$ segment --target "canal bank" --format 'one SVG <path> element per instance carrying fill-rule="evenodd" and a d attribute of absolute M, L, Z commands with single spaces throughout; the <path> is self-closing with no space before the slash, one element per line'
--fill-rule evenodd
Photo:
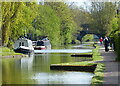
<path fill-rule="evenodd" d="M 29 56 L 21 53 L 17 53 L 12 50 L 12 49 L 5 47 L 1 47 L 0 50 L 1 59 L 10 58 L 19 58 L 26 57 Z"/>

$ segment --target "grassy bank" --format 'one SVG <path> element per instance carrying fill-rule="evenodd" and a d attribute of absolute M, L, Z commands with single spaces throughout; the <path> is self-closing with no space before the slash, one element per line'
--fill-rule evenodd
<path fill-rule="evenodd" d="M 98 62 L 97 67 L 94 73 L 95 74 L 92 79 L 91 82 L 91 86 L 96 86 L 102 84 L 104 76 L 104 71 L 105 65 L 100 63 L 99 64 Z"/>
<path fill-rule="evenodd" d="M 75 62 L 65 63 L 55 64 L 58 65 L 66 65 L 67 66 L 68 65 L 77 66 L 81 65 L 79 66 L 90 66 L 96 64 L 94 63 L 90 63 L 86 61 L 82 62 Z"/>
<path fill-rule="evenodd" d="M 96 86 L 102 84 L 104 76 L 104 73 L 105 65 L 101 63 L 97 63 L 97 67 L 94 73 L 94 75 L 91 81 L 91 86 Z M 97 48 L 93 50 L 93 61 L 100 61 L 104 59 L 102 58 L 104 57 L 100 56 L 99 47 L 98 45 Z"/>
<path fill-rule="evenodd" d="M 94 73 L 94 75 L 91 81 L 91 86 L 96 86 L 102 84 L 104 76 L 104 73 L 105 65 L 101 63 L 97 63 L 97 67 Z M 97 48 L 93 50 L 93 61 L 100 61 L 104 59 L 102 58 L 104 57 L 100 56 L 99 47 L 98 45 Z"/>
<path fill-rule="evenodd" d="M 2 47 L 1 49 L 0 47 L 0 54 L 1 56 L 5 56 L 18 55 L 24 55 L 20 53 L 15 53 L 13 50 L 6 47 Z"/>

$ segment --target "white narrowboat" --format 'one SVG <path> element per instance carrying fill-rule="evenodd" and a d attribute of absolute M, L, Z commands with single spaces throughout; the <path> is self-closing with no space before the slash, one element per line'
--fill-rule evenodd
<path fill-rule="evenodd" d="M 19 38 L 19 39 L 15 41 L 14 47 L 14 51 L 20 53 L 24 53 L 25 54 L 30 53 L 34 51 L 34 49 L 32 45 L 32 41 L 28 39 L 24 38 Z"/>

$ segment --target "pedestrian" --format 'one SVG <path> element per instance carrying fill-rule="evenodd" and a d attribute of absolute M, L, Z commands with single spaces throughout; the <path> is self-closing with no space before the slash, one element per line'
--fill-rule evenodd
<path fill-rule="evenodd" d="M 101 37 L 99 41 L 100 41 L 101 45 L 103 42 L 103 38 Z"/>
<path fill-rule="evenodd" d="M 106 53 L 107 52 L 109 51 L 109 47 L 108 49 L 110 41 L 108 37 L 107 36 L 104 38 L 104 43 Z"/>

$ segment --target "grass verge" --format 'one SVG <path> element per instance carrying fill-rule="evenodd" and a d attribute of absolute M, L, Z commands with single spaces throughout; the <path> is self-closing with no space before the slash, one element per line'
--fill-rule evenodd
<path fill-rule="evenodd" d="M 91 81 L 91 86 L 98 86 L 102 84 L 103 82 L 104 75 L 105 65 L 102 63 L 97 63 L 97 66 L 94 72 L 94 75 Z M 101 55 L 100 57 L 99 46 L 97 46 L 96 49 L 93 50 L 93 61 L 102 61 L 103 59 L 103 57 Z"/>
<path fill-rule="evenodd" d="M 103 59 L 103 57 L 101 55 L 100 57 L 99 46 L 96 46 L 95 50 L 94 48 L 92 52 L 93 54 L 93 61 L 102 61 Z"/>
<path fill-rule="evenodd" d="M 57 65 L 65 65 L 68 66 L 66 65 L 78 66 L 90 66 L 95 64 L 97 63 L 90 63 L 87 61 L 83 61 L 85 62 L 76 62 L 64 63 L 54 64 Z"/>
<path fill-rule="evenodd" d="M 101 63 L 98 63 L 97 66 L 96 71 L 95 69 L 94 75 L 91 81 L 91 86 L 98 86 L 102 84 L 103 83 L 104 73 L 105 65 Z"/>
<path fill-rule="evenodd" d="M 20 53 L 15 53 L 13 50 L 6 47 L 2 47 L 1 49 L 0 47 L 0 54 L 1 56 L 5 56 L 18 55 L 24 55 Z"/>

